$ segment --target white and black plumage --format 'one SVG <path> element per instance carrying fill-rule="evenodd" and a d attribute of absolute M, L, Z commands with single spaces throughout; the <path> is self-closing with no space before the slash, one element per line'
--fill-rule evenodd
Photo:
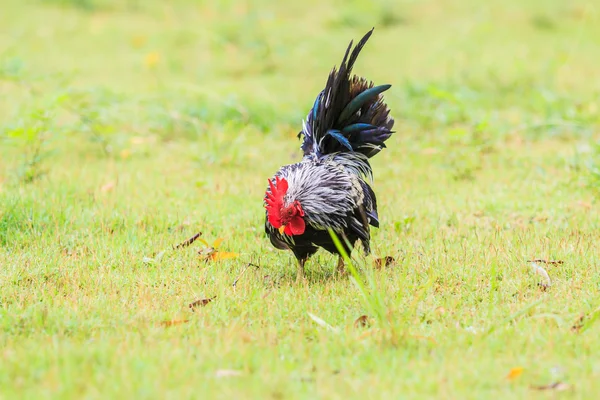
<path fill-rule="evenodd" d="M 278 249 L 291 250 L 299 261 L 298 278 L 302 278 L 305 261 L 321 247 L 332 253 L 339 254 L 327 229 L 332 229 L 340 236 L 345 247 L 345 240 L 352 244 L 360 239 L 366 253 L 370 252 L 370 226 L 379 226 L 375 194 L 367 182 L 372 180 L 372 171 L 368 160 L 385 147 L 384 143 L 391 135 L 394 122 L 381 94 L 391 85 L 373 86 L 372 82 L 350 74 L 357 57 L 374 30 L 370 30 L 352 50 L 352 41 L 347 49 L 339 69 L 334 68 L 330 73 L 325 87 L 317 97 L 298 137 L 303 137 L 302 149 L 305 157 L 299 163 L 283 166 L 269 182 L 265 197 L 266 218 L 265 230 L 273 245 Z M 349 255 L 352 249 L 345 248 Z"/>

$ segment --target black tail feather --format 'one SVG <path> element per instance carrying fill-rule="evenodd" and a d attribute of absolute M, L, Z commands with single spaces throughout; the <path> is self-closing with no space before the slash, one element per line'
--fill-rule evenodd
<path fill-rule="evenodd" d="M 304 137 L 302 148 L 305 155 L 314 154 L 320 156 L 331 153 L 352 151 L 364 154 L 370 158 L 386 147 L 384 143 L 393 133 L 392 129 L 394 121 L 389 115 L 389 110 L 383 99 L 382 93 L 389 89 L 392 85 L 382 85 L 374 87 L 373 83 L 359 77 L 350 75 L 355 62 L 362 49 L 372 34 L 373 28 L 360 41 L 352 50 L 353 41 L 348 47 L 338 70 L 334 68 L 329 75 L 325 88 L 317 97 L 301 133 Z"/>

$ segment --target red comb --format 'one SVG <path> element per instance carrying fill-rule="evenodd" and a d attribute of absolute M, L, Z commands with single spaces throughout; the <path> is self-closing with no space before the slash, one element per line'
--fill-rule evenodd
<path fill-rule="evenodd" d="M 268 180 L 271 193 L 267 192 L 267 200 L 275 201 L 276 199 L 281 198 L 281 200 L 286 193 L 288 189 L 288 183 L 286 179 L 277 177 L 275 179 L 275 185 L 270 179 Z"/>
<path fill-rule="evenodd" d="M 283 199 L 288 189 L 288 183 L 285 178 L 275 177 L 275 183 L 270 179 L 268 179 L 270 191 L 267 191 L 265 199 L 265 207 L 267 210 L 269 222 L 276 228 L 281 227 L 281 217 L 280 212 L 283 205 Z"/>

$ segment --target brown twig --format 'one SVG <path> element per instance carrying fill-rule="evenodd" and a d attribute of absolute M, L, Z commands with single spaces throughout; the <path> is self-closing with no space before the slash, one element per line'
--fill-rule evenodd
<path fill-rule="evenodd" d="M 214 297 L 197 300 L 189 304 L 189 307 L 193 312 L 196 308 L 205 306 L 215 299 L 217 296 L 215 295 Z"/>
<path fill-rule="evenodd" d="M 181 243 L 175 246 L 174 245 L 174 249 L 178 249 L 187 247 L 194 243 L 202 234 L 202 232 L 199 232 L 195 234 L 195 235 Z"/>
<path fill-rule="evenodd" d="M 557 265 L 562 264 L 565 262 L 561 260 L 549 260 L 539 259 L 535 259 L 533 260 L 528 260 L 528 262 L 539 263 L 543 263 L 549 265 Z"/>
<path fill-rule="evenodd" d="M 234 287 L 236 287 L 236 285 L 239 280 L 249 267 L 254 267 L 258 269 L 261 267 L 257 265 L 252 263 L 247 263 L 243 270 L 242 271 L 235 280 L 232 285 Z"/>

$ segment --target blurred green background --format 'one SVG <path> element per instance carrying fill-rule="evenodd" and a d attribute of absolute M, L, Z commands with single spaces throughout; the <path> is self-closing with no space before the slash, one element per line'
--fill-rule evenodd
<path fill-rule="evenodd" d="M 387 96 L 404 131 L 425 128 L 428 133 L 441 134 L 440 127 L 489 121 L 503 134 L 518 125 L 596 119 L 595 106 L 589 103 L 598 93 L 597 67 L 600 55 L 597 6 L 588 1 L 531 0 L 527 1 L 309 1 L 300 3 L 264 1 L 163 1 L 61 0 L 19 1 L 5 0 L 1 15 L 2 33 L 0 37 L 2 89 L 0 112 L 3 121 L 14 122 L 35 107 L 58 112 L 70 108 L 96 113 L 95 120 L 110 126 L 117 142 L 121 134 L 153 133 L 168 139 L 183 137 L 195 138 L 214 124 L 251 124 L 263 131 L 275 131 L 279 125 L 298 127 L 334 63 L 338 63 L 347 43 L 375 26 L 376 32 L 356 70 L 377 82 L 391 82 L 396 89 Z M 69 130 L 66 115 L 63 128 Z"/>

